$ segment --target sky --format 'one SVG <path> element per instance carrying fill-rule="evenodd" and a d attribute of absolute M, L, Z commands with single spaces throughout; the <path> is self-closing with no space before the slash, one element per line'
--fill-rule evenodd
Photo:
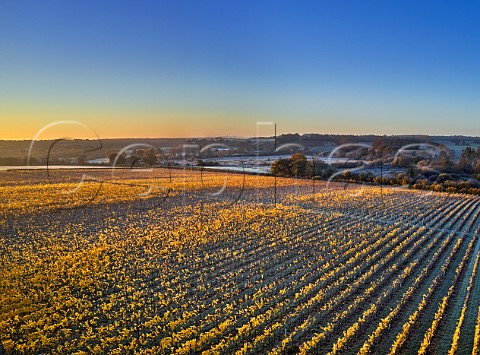
<path fill-rule="evenodd" d="M 56 138 L 60 135 L 76 138 L 154 137 L 242 136 L 273 135 L 273 127 L 264 122 L 276 122 L 278 133 L 401 134 L 480 135 L 480 1 L 224 1 L 95 1 L 44 1 L 0 0 L 0 139 Z"/>

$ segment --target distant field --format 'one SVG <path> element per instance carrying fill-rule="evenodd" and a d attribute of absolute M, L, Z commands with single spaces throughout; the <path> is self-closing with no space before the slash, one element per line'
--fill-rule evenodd
<path fill-rule="evenodd" d="M 480 197 L 358 185 L 331 184 L 315 181 L 277 178 L 275 189 L 274 177 L 193 171 L 156 169 L 142 172 L 101 170 L 89 171 L 31 171 L 0 172 L 0 343 L 7 354 L 108 354 L 283 354 L 298 353 L 307 354 L 478 353 L 480 346 L 480 280 L 478 276 Z"/>

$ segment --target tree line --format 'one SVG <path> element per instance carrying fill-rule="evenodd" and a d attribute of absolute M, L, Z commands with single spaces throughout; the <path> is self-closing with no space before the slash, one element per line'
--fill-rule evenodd
<path fill-rule="evenodd" d="M 438 192 L 461 193 L 480 195 L 480 146 L 476 150 L 468 146 L 462 151 L 458 160 L 454 160 L 451 153 L 446 150 L 440 150 L 440 153 L 430 156 L 424 153 L 399 155 L 389 159 L 377 159 L 372 162 L 360 160 L 355 160 L 354 156 L 359 155 L 358 150 L 365 152 L 367 148 L 361 147 L 355 152 L 344 155 L 352 159 L 341 163 L 328 164 L 324 161 L 312 158 L 308 159 L 304 153 L 294 153 L 288 158 L 275 160 L 271 165 L 271 173 L 276 176 L 321 179 L 326 180 L 330 179 L 347 182 L 389 185 L 396 186 L 400 185 L 415 189 L 429 190 Z M 378 174 L 378 169 L 383 169 L 383 174 Z M 365 169 L 355 169 L 363 166 Z"/>

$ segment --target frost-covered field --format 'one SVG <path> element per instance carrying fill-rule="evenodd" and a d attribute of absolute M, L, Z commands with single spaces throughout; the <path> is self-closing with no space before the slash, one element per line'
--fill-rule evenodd
<path fill-rule="evenodd" d="M 49 178 L 42 172 L 2 172 L 0 190 L 1 219 L 0 224 L 0 341 L 6 353 L 128 353 L 149 354 L 166 353 L 273 354 L 296 353 L 438 353 L 478 351 L 480 338 L 478 258 L 480 245 L 478 240 L 480 201 L 478 197 L 363 186 L 277 178 L 276 205 L 273 177 L 177 170 L 157 170 L 145 172 L 94 170 L 79 184 L 85 171 L 53 171 Z"/>

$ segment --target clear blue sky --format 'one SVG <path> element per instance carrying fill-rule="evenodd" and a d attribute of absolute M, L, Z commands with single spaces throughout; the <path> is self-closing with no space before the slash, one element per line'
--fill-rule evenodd
<path fill-rule="evenodd" d="M 57 120 L 79 120 L 95 130 L 102 137 L 140 137 L 222 135 L 255 135 L 257 121 L 276 121 L 281 132 L 420 134 L 451 134 L 480 135 L 480 2 L 474 1 L 145 1 L 4 1 L 0 2 L 0 116 L 2 124 L 0 139 L 31 138 L 42 127 Z"/>

